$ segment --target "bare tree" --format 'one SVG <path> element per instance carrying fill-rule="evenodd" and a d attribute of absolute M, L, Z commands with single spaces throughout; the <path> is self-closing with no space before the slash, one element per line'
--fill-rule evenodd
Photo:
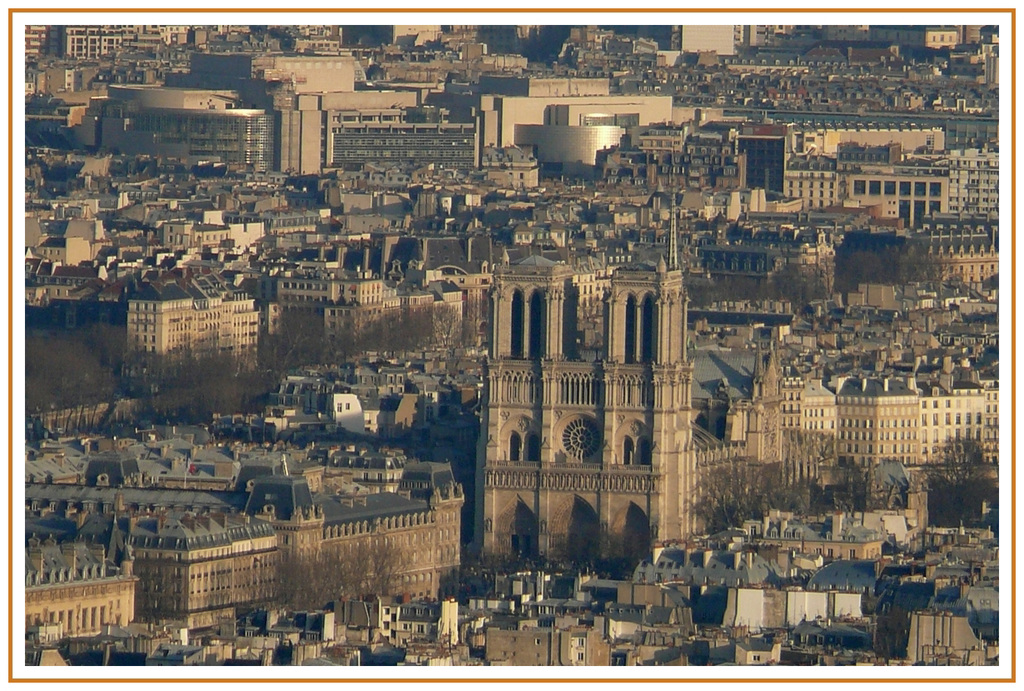
<path fill-rule="evenodd" d="M 278 569 L 279 601 L 287 607 L 297 610 L 318 608 L 329 602 L 342 597 L 357 597 L 392 594 L 398 584 L 402 568 L 409 562 L 393 537 L 373 532 L 342 541 L 324 543 L 316 552 L 300 553 L 281 560 Z"/>
<path fill-rule="evenodd" d="M 460 305 L 446 305 L 434 306 L 432 310 L 433 342 L 436 347 L 445 349 L 450 352 L 461 344 L 463 335 L 462 326 L 463 320 Z"/>
<path fill-rule="evenodd" d="M 982 444 L 972 439 L 948 440 L 943 449 L 940 462 L 928 468 L 926 472 L 928 483 L 928 509 L 933 525 L 945 527 L 975 524 L 982 520 L 982 502 L 995 500 L 998 495 L 998 483 L 995 466 L 985 463 Z"/>
<path fill-rule="evenodd" d="M 281 559 L 278 564 L 278 602 L 289 609 L 296 610 L 318 609 L 343 594 L 342 589 L 331 567 L 336 563 L 336 559 L 332 558 L 333 549 L 323 548 L 315 552 L 293 553 Z"/>
<path fill-rule="evenodd" d="M 707 473 L 702 484 L 699 496 L 694 504 L 695 515 L 703 522 L 706 531 L 711 532 L 740 526 L 744 520 L 762 518 L 770 509 L 799 510 L 806 506 L 806 484 L 786 483 L 781 464 L 763 464 L 744 459 L 734 459 L 716 466 Z"/>

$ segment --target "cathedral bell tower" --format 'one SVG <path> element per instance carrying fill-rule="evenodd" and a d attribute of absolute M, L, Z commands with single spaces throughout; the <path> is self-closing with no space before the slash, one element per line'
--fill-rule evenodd
<path fill-rule="evenodd" d="M 646 554 L 652 538 L 679 538 L 689 533 L 691 522 L 687 501 L 693 492 L 689 423 L 691 369 L 686 360 L 686 296 L 677 262 L 644 263 L 617 269 L 604 289 L 604 353 L 578 353 L 577 292 L 572 268 L 536 256 L 494 268 L 492 349 L 487 362 L 476 499 L 476 545 L 484 554 L 577 558 L 600 555 Z"/>

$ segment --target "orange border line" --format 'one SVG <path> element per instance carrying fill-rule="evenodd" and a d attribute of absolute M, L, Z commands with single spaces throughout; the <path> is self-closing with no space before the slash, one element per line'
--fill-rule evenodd
<path fill-rule="evenodd" d="M 425 8 L 421 7 L 399 8 L 247 8 L 218 9 L 206 7 L 154 9 L 148 8 L 127 9 L 123 8 L 51 8 L 11 8 L 11 12 L 90 14 L 95 13 L 205 13 L 243 13 L 250 14 L 269 13 L 286 14 L 341 13 L 345 14 L 428 13 L 493 14 L 536 13 L 579 13 L 588 11 L 584 8 L 520 8 L 509 9 L 493 8 Z M 648 14 L 652 13 L 673 14 L 716 13 L 720 14 L 743 13 L 812 13 L 847 14 L 852 13 L 948 14 L 969 12 L 974 13 L 1014 13 L 1013 8 L 912 8 L 904 9 L 888 7 L 847 9 L 833 8 L 780 8 L 760 7 L 740 8 L 717 9 L 699 8 L 637 8 L 633 9 L 617 8 L 600 8 L 593 10 L 597 14 Z"/>
<path fill-rule="evenodd" d="M 1011 137 L 1013 144 L 1011 151 L 1010 181 L 1011 191 L 1011 229 L 1016 228 L 1016 151 L 1017 147 L 1016 130 L 1016 84 L 1017 80 L 1015 59 L 1016 37 L 1016 8 L 1011 8 L 1011 30 L 1010 57 L 1014 72 L 1014 78 L 1011 82 Z M 1011 423 L 1011 456 L 1010 465 L 1011 487 L 1011 527 L 1015 541 L 1019 543 L 1016 533 L 1016 470 L 1015 466 L 1016 450 L 1016 424 Z M 1013 343 L 1016 332 L 1017 318 L 1016 309 L 1011 309 L 1011 412 L 1016 415 L 1016 349 Z M 1013 644 L 1011 656 L 1011 679 L 1016 680 L 1016 640 L 1016 607 L 1012 607 L 1011 617 L 1011 640 Z M 1016 580 L 1017 552 L 1011 544 L 1011 603 L 1016 604 Z M 1016 298 L 1016 246 L 1011 256 L 1011 292 L 1010 303 Z"/>
<path fill-rule="evenodd" d="M 8 53 L 9 104 L 8 109 L 9 192 L 8 229 L 8 253 L 9 259 L 8 294 L 8 369 L 9 373 L 8 396 L 8 456 L 10 460 L 8 471 L 8 532 L 8 579 L 9 583 L 8 594 L 8 658 L 9 680 L 13 680 L 13 610 L 14 606 L 13 567 L 13 506 L 14 502 L 13 481 L 14 449 L 13 412 L 14 408 L 13 393 L 14 362 L 13 353 L 14 348 L 13 331 L 13 265 L 14 194 L 13 171 L 14 112 L 13 105 L 13 46 L 14 44 L 13 9 L 9 10 L 8 31 L 9 46 Z"/>
<path fill-rule="evenodd" d="M 910 684 L 1017 683 L 1017 607 L 1011 606 L 1011 650 L 1010 679 L 804 679 L 758 678 L 742 679 L 689 677 L 660 679 L 475 678 L 466 679 L 14 679 L 14 13 L 395 13 L 395 12 L 441 13 L 578 13 L 588 11 L 583 8 L 7 8 L 8 271 L 7 275 L 7 683 L 178 683 L 197 684 L 237 683 L 275 683 L 286 681 L 297 684 L 359 683 L 519 684 L 519 683 L 634 683 L 635 684 L 702 682 L 713 683 L 834 684 L 901 682 Z M 1010 57 L 1015 77 L 1011 82 L 1011 228 L 1017 227 L 1017 189 L 1014 187 L 1017 169 L 1017 8 L 754 8 L 728 7 L 723 9 L 692 8 L 597 8 L 598 13 L 662 14 L 728 13 L 874 13 L 948 14 L 994 12 L 1010 14 Z M 1017 424 L 1011 424 L 1011 524 L 1017 538 Z M 1017 410 L 1017 349 L 1011 346 L 1011 407 L 1013 415 Z M 1011 605 L 1017 604 L 1017 551 L 1011 547 Z M 1017 260 L 1014 252 L 1011 255 L 1011 304 L 1017 294 Z M 1011 342 L 1017 333 L 1017 310 L 1011 309 Z"/>
<path fill-rule="evenodd" d="M 73 679 L 69 678 L 29 678 L 12 680 L 17 683 L 63 683 L 72 682 L 95 683 L 105 682 L 126 683 L 231 683 L 243 681 L 247 683 L 285 683 L 292 684 L 315 683 L 470 683 L 478 684 L 501 683 L 570 683 L 581 682 L 633 684 L 672 683 L 794 683 L 802 684 L 839 683 L 929 683 L 952 684 L 977 683 L 1013 683 L 1013 679 L 903 678 L 857 679 L 847 678 L 744 678 L 695 677 L 633 678 L 541 678 L 490 678 L 486 677 L 458 678 L 415 678 L 411 677 L 373 678 L 350 677 L 344 678 L 226 678 L 116 678 L 112 679 L 100 678 Z M 159 667 L 160 670 L 175 669 L 172 667 Z M 801 667 L 798 669 L 813 669 L 813 667 Z"/>

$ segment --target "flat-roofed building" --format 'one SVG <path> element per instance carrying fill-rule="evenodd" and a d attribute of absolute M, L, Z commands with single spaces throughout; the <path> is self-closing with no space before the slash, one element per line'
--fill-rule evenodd
<path fill-rule="evenodd" d="M 947 159 L 949 167 L 949 213 L 956 214 L 987 215 L 993 214 L 998 218 L 999 202 L 999 156 L 998 149 L 983 149 L 972 148 L 950 150 Z"/>
<path fill-rule="evenodd" d="M 504 147 L 516 144 L 517 126 L 527 125 L 580 126 L 594 125 L 626 127 L 673 121 L 671 96 L 591 95 L 527 96 L 509 96 L 483 93 L 480 97 L 478 116 L 480 145 Z"/>
<path fill-rule="evenodd" d="M 108 98 L 94 101 L 87 118 L 89 128 L 95 129 L 95 143 L 128 154 L 146 154 L 178 157 L 191 161 L 211 161 L 249 167 L 257 171 L 269 171 L 273 162 L 273 145 L 274 119 L 272 114 L 262 109 L 243 108 L 236 91 L 169 88 L 165 87 L 112 85 L 108 90 Z"/>
<path fill-rule="evenodd" d="M 919 227 L 927 216 L 949 213 L 949 184 L 948 167 L 937 165 L 931 161 L 920 159 L 893 166 L 888 169 L 864 169 L 846 172 L 842 174 L 844 188 L 848 199 L 866 207 L 877 207 L 877 217 L 902 220 L 910 227 Z"/>
<path fill-rule="evenodd" d="M 468 169 L 477 167 L 477 148 L 476 125 L 472 123 L 435 123 L 383 122 L 332 122 L 327 129 L 326 168 L 358 169 L 369 162 L 402 164 L 417 167 L 432 164 L 439 167 Z"/>

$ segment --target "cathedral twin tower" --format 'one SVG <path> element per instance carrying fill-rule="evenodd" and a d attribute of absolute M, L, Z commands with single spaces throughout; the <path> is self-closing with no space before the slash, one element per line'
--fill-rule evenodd
<path fill-rule="evenodd" d="M 495 267 L 492 294 L 492 335 L 485 387 L 476 499 L 476 544 L 484 555 L 579 559 L 600 555 L 636 558 L 647 554 L 652 540 L 685 538 L 693 530 L 691 504 L 696 488 L 690 412 L 692 368 L 686 357 L 686 298 L 681 270 L 663 260 L 620 267 L 613 274 L 605 296 L 580 295 L 570 267 L 535 255 L 517 262 Z M 592 300 L 602 300 L 604 337 L 600 349 L 582 349 L 580 315 Z"/>

